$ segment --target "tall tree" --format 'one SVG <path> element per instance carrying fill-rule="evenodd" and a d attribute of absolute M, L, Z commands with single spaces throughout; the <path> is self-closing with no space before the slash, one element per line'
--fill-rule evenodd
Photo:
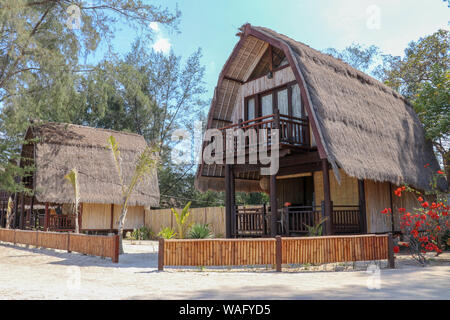
<path fill-rule="evenodd" d="M 389 56 L 385 56 L 382 69 L 383 79 L 385 83 L 405 96 L 411 103 L 423 124 L 427 137 L 432 140 L 435 148 L 443 162 L 447 177 L 447 181 L 450 181 L 450 154 L 449 150 L 450 144 L 450 61 L 449 57 L 450 47 L 450 32 L 445 30 L 439 30 L 433 34 L 422 38 L 417 41 L 410 42 L 403 58 Z"/>
<path fill-rule="evenodd" d="M 150 22 L 157 22 L 176 31 L 180 11 L 175 12 L 137 0 L 93 0 L 89 1 L 59 0 L 1 0 L 0 5 L 0 148 L 4 152 L 0 158 L 1 177 L 0 188 L 12 191 L 22 188 L 15 183 L 14 177 L 23 173 L 10 158 L 17 158 L 22 137 L 30 118 L 39 118 L 44 121 L 57 121 L 79 123 L 86 103 L 86 96 L 78 91 L 83 85 L 83 75 L 92 68 L 79 62 L 83 58 L 95 51 L 102 42 L 113 52 L 109 45 L 119 22 L 124 23 L 137 30 L 143 39 L 152 39 L 152 29 L 148 27 Z"/>

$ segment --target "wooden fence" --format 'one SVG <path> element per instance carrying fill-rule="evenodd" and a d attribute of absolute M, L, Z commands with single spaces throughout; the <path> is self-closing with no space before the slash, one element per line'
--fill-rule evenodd
<path fill-rule="evenodd" d="M 277 271 L 281 271 L 281 264 L 293 264 L 347 262 L 356 261 L 388 260 L 390 268 L 394 268 L 393 241 L 391 233 L 382 235 L 368 235 L 334 236 L 290 238 L 283 238 L 279 236 L 275 238 L 245 239 L 231 239 L 171 240 L 159 239 L 158 269 L 163 270 L 164 266 L 229 266 L 252 265 L 275 265 Z"/>
<path fill-rule="evenodd" d="M 111 236 L 100 236 L 77 234 L 70 233 L 48 232 L 35 231 L 11 229 L 0 229 L 0 241 L 13 243 L 14 244 L 22 244 L 53 249 L 66 250 L 69 252 L 77 252 L 85 254 L 103 257 L 110 257 L 114 263 L 118 263 L 119 259 L 119 238 L 117 235 Z"/>

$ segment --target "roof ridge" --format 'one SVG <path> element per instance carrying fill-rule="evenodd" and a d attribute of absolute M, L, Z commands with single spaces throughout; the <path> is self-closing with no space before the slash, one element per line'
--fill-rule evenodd
<path fill-rule="evenodd" d="M 123 131 L 118 131 L 118 130 L 102 128 L 89 126 L 82 125 L 70 123 L 62 122 L 56 122 L 50 121 L 41 124 L 37 124 L 37 127 L 44 126 L 48 124 L 52 124 L 63 125 L 73 126 L 77 127 L 86 128 L 94 130 L 109 132 L 113 132 L 121 134 L 129 135 L 134 136 L 141 137 L 145 139 L 142 135 L 135 133 Z"/>

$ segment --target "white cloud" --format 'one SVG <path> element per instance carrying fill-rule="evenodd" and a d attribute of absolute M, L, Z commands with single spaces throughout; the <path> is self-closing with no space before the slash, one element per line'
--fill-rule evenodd
<path fill-rule="evenodd" d="M 166 38 L 158 38 L 158 40 L 153 44 L 152 48 L 157 52 L 161 52 L 165 54 L 169 53 L 171 46 L 170 39 Z"/>
<path fill-rule="evenodd" d="M 159 24 L 156 22 L 150 22 L 149 26 L 151 30 L 152 29 L 154 32 L 158 32 L 159 30 Z"/>

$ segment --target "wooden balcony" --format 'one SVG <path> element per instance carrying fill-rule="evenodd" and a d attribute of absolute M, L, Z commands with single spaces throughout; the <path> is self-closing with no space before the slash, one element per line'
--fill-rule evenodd
<path fill-rule="evenodd" d="M 75 217 L 74 213 L 69 215 L 50 215 L 49 218 L 49 230 L 54 231 L 71 231 L 75 230 Z"/>
<path fill-rule="evenodd" d="M 233 135 L 233 142 L 229 137 L 230 132 L 234 133 L 240 129 L 244 133 L 245 141 L 240 141 L 240 143 L 244 142 L 245 152 L 247 154 L 251 153 L 252 147 L 260 146 L 265 144 L 269 151 L 274 141 L 271 141 L 273 129 L 279 129 L 279 142 L 280 148 L 293 148 L 305 150 L 309 150 L 311 145 L 310 140 L 309 122 L 308 118 L 299 118 L 285 115 L 276 113 L 241 122 L 220 128 L 219 130 L 223 132 L 223 146 L 226 151 L 232 143 L 234 150 L 234 154 L 237 154 L 239 146 L 238 136 Z"/>

